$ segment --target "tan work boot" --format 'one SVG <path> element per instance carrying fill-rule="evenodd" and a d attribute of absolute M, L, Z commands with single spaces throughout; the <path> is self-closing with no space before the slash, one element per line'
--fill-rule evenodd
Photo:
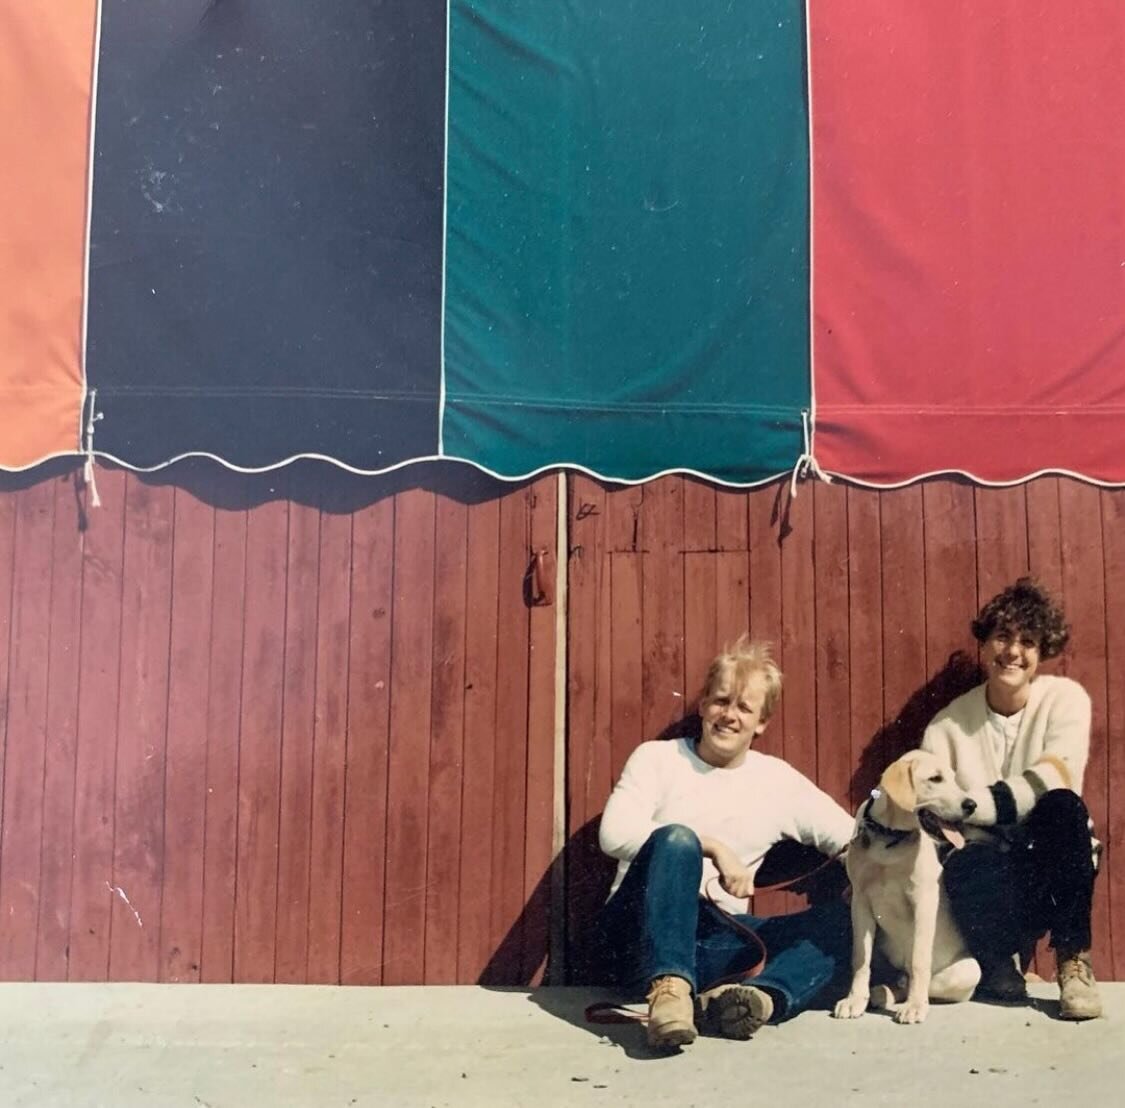
<path fill-rule="evenodd" d="M 694 1010 L 690 983 L 679 976 L 664 976 L 653 980 L 647 998 L 649 1006 L 647 1029 L 648 1045 L 659 1048 L 670 1048 L 691 1044 L 698 1034 L 693 1020 Z"/>
<path fill-rule="evenodd" d="M 1057 980 L 1060 990 L 1060 1018 L 1067 1020 L 1082 1020 L 1098 1018 L 1102 1015 L 1102 1006 L 1093 972 L 1090 950 L 1074 953 L 1057 952 Z"/>
<path fill-rule="evenodd" d="M 699 998 L 705 1032 L 733 1039 L 747 1040 L 764 1024 L 768 1022 L 773 1013 L 773 1000 L 767 992 L 752 986 L 735 984 L 726 984 L 704 991 Z"/>

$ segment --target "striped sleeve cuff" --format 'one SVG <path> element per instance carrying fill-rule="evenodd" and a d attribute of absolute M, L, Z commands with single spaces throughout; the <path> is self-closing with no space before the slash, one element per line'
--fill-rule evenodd
<path fill-rule="evenodd" d="M 1071 776 L 1065 763 L 1052 756 L 1045 756 L 1023 774 L 999 781 L 985 789 L 973 789 L 968 795 L 978 803 L 970 822 L 980 825 L 1007 825 L 1022 821 L 1032 810 L 1040 798 L 1050 790 L 1071 787 Z"/>

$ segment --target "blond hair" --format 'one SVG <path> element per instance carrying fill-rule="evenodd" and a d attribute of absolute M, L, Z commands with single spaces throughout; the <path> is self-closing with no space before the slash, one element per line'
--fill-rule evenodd
<path fill-rule="evenodd" d="M 764 697 L 760 718 L 763 723 L 770 718 L 781 695 L 783 676 L 772 656 L 770 643 L 751 639 L 748 633 L 743 633 L 734 643 L 727 646 L 712 661 L 707 672 L 701 701 L 709 700 L 717 688 L 729 680 L 734 689 L 743 689 L 753 674 L 761 674 L 765 685 Z"/>

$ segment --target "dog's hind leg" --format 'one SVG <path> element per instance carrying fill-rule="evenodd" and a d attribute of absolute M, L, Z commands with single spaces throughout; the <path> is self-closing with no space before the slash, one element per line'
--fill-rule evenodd
<path fill-rule="evenodd" d="M 906 974 L 900 974 L 894 984 L 880 984 L 872 987 L 870 997 L 870 1008 L 874 1010 L 889 1011 L 905 1001 L 908 990 L 908 978 Z"/>
<path fill-rule="evenodd" d="M 951 1002 L 961 1002 L 969 1000 L 981 978 L 980 964 L 973 957 L 965 957 L 956 961 L 931 977 L 929 995 L 932 1000 Z"/>

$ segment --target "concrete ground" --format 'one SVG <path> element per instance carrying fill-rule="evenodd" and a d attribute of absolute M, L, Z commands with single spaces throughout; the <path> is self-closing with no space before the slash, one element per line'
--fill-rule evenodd
<path fill-rule="evenodd" d="M 835 1022 L 824 1011 L 808 1012 L 780 1027 L 765 1027 L 748 1043 L 703 1038 L 676 1056 L 655 1056 L 644 1048 L 640 1025 L 586 1025 L 583 1006 L 603 994 L 581 989 L 498 990 L 473 987 L 358 988 L 255 986 L 1 984 L 0 989 L 0 1105 L 9 1106 L 232 1108 L 454 1106 L 718 1105 L 723 1104 L 914 1106 L 986 1103 L 991 1108 L 1076 1103 L 1095 1108 L 1125 1101 L 1125 984 L 1103 986 L 1107 1018 L 1080 1025 L 1057 1022 L 1053 986 L 1035 985 L 1030 1006 L 1009 1008 L 973 1003 L 935 1008 L 921 1026 L 900 1026 L 878 1013 L 853 1022 Z"/>

